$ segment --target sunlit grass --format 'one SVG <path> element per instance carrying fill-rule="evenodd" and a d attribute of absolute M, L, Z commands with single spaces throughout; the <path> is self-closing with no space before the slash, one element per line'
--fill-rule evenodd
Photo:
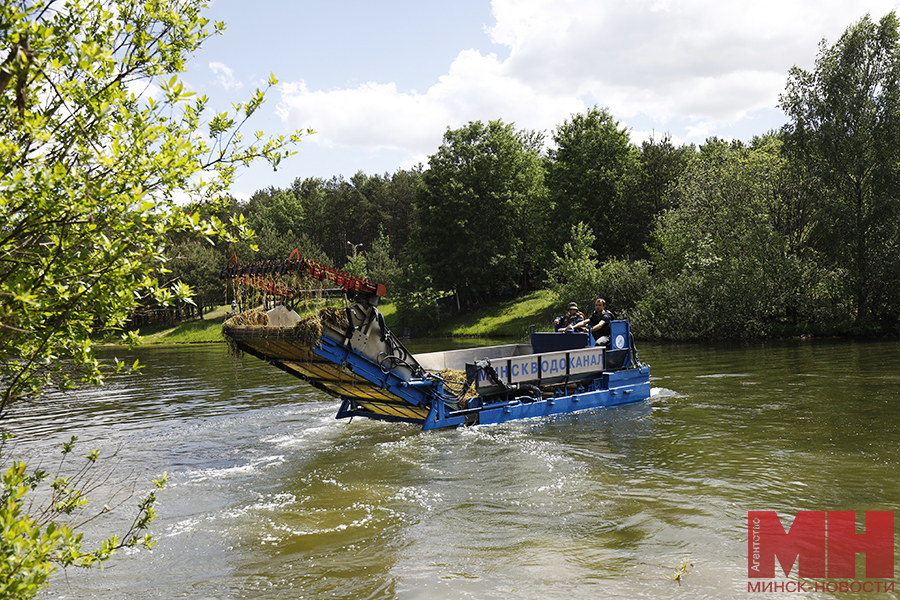
<path fill-rule="evenodd" d="M 544 290 L 530 293 L 519 298 L 493 303 L 464 314 L 448 316 L 440 324 L 434 337 L 454 337 L 458 336 L 494 338 L 498 337 L 525 338 L 532 324 L 538 330 L 549 330 L 553 317 L 564 312 L 564 307 L 559 306 L 551 292 Z M 195 319 L 174 324 L 152 326 L 141 329 L 142 344 L 169 344 L 214 343 L 225 342 L 220 329 L 230 310 L 230 306 L 224 305 L 204 315 L 204 319 Z M 396 304 L 385 302 L 378 306 L 389 327 L 397 329 Z"/>
<path fill-rule="evenodd" d="M 204 315 L 203 319 L 195 319 L 181 322 L 176 324 L 158 325 L 141 329 L 142 344 L 176 344 L 225 342 L 221 332 L 222 325 L 231 306 L 223 305 Z"/>
<path fill-rule="evenodd" d="M 554 316 L 565 312 L 564 307 L 560 307 L 551 292 L 547 290 L 539 290 L 521 297 L 488 305 L 460 315 L 455 315 L 447 318 L 440 323 L 437 334 L 441 336 L 467 336 L 524 338 L 532 325 L 539 331 L 549 330 Z"/>

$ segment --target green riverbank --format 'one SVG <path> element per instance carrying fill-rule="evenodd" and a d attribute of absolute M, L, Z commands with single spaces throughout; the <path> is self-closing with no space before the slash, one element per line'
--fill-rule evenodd
<path fill-rule="evenodd" d="M 457 337 L 524 338 L 532 324 L 539 329 L 549 329 L 553 316 L 564 313 L 564 308 L 556 302 L 551 292 L 543 289 L 514 299 L 501 301 L 483 306 L 463 314 L 447 316 L 432 337 Z M 162 344 L 224 343 L 220 329 L 230 310 L 229 306 L 223 305 L 208 313 L 201 319 L 195 319 L 174 324 L 149 327 L 141 329 L 142 345 Z M 397 317 L 395 304 L 385 303 L 379 307 L 389 327 L 397 333 L 402 333 L 402 327 Z"/>

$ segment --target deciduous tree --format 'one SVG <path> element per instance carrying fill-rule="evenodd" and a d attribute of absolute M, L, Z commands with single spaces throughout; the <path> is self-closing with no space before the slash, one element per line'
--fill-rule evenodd
<path fill-rule="evenodd" d="M 818 237 L 820 249 L 836 270 L 845 274 L 845 285 L 857 326 L 864 330 L 897 321 L 900 283 L 900 143 L 900 23 L 895 13 L 891 11 L 876 23 L 868 15 L 848 28 L 836 43 L 830 46 L 823 40 L 812 73 L 794 66 L 779 104 L 791 120 L 785 128 L 786 145 L 792 160 L 801 163 L 822 185 L 821 207 L 816 214 L 817 226 L 826 233 Z"/>
<path fill-rule="evenodd" d="M 136 305 L 147 296 L 161 302 L 190 295 L 190 288 L 180 283 L 168 288 L 152 276 L 161 267 L 168 232 L 177 229 L 226 239 L 232 233 L 247 234 L 245 223 L 236 217 L 228 228 L 219 219 L 201 217 L 227 205 L 225 195 L 237 166 L 261 157 L 276 166 L 300 137 L 265 139 L 261 133 L 244 140 L 240 128 L 265 100 L 260 89 L 231 113 L 207 114 L 207 98 L 194 96 L 178 79 L 187 58 L 224 25 L 210 25 L 202 15 L 202 0 L 24 0 L 0 3 L 0 327 L 0 414 L 16 399 L 39 394 L 47 385 L 101 380 L 100 363 L 93 357 L 91 337 L 96 327 L 121 328 Z M 54 480 L 50 503 L 43 510 L 26 497 L 46 480 L 46 474 L 27 472 L 25 465 L 4 454 L 5 473 L 0 491 L 0 518 L 4 537 L 0 549 L 0 597 L 32 597 L 51 566 L 105 559 L 116 547 L 141 542 L 139 536 L 111 537 L 95 553 L 83 551 L 65 511 L 81 505 L 83 488 L 69 486 L 70 479 Z M 153 518 L 151 495 L 138 507 L 137 532 Z M 184 202 L 195 204 L 193 209 L 183 210 Z"/>
<path fill-rule="evenodd" d="M 169 290 L 149 276 L 162 261 L 166 232 L 181 228 L 206 235 L 229 234 L 218 218 L 200 219 L 200 209 L 184 211 L 175 201 L 223 205 L 237 165 L 262 157 L 277 165 L 289 152 L 286 147 L 300 137 L 263 139 L 259 133 L 248 145 L 241 136 L 240 127 L 265 100 L 261 90 L 232 114 L 206 114 L 207 98 L 192 95 L 177 78 L 187 56 L 223 24 L 210 31 L 199 0 L 98 2 L 83 1 L 6 3 L 0 6 L 0 31 L 7 53 L 0 92 L 0 390 L 0 413 L 14 398 L 39 392 L 50 381 L 66 383 L 69 376 L 57 368 L 65 357 L 84 368 L 78 376 L 96 382 L 101 375 L 91 353 L 91 333 L 96 326 L 120 328 L 141 297 L 151 295 L 161 301 L 189 291 L 184 286 Z"/>
<path fill-rule="evenodd" d="M 554 248 L 562 248 L 572 227 L 582 221 L 590 228 L 596 237 L 594 245 L 602 261 L 615 256 L 624 257 L 632 254 L 634 239 L 625 226 L 637 207 L 628 205 L 628 191 L 639 171 L 639 153 L 630 142 L 627 130 L 620 127 L 607 110 L 594 107 L 586 112 L 574 115 L 559 126 L 553 136 L 555 147 L 549 151 L 547 185 L 552 203 L 555 238 Z"/>
<path fill-rule="evenodd" d="M 779 198 L 782 159 L 777 144 L 751 149 L 738 142 L 730 143 L 713 138 L 690 163 L 673 191 L 677 204 L 660 218 L 655 234 L 654 258 L 656 281 L 651 292 L 641 301 L 642 333 L 677 339 L 700 339 L 762 336 L 770 333 L 785 315 L 787 296 L 798 286 L 796 258 L 786 252 L 786 240 L 772 221 Z"/>
<path fill-rule="evenodd" d="M 416 249 L 438 289 L 456 290 L 464 296 L 481 297 L 526 284 L 526 277 L 540 273 L 535 264 L 542 244 L 541 236 L 547 224 L 544 173 L 539 156 L 542 140 L 535 132 L 517 130 L 511 125 L 498 120 L 485 124 L 480 121 L 470 122 L 467 126 L 446 132 L 441 147 L 429 160 L 418 199 L 419 228 L 416 235 Z"/>

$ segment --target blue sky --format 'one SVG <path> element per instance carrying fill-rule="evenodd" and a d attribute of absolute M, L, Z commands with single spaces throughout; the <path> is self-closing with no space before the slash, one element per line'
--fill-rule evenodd
<path fill-rule="evenodd" d="M 554 129 L 574 114 L 596 105 L 608 108 L 636 142 L 668 132 L 676 143 L 701 143 L 710 136 L 745 139 L 779 127 L 786 121 L 776 105 L 792 65 L 812 69 L 820 40 L 835 42 L 847 27 L 869 13 L 876 20 L 897 6 L 897 0 L 457 0 L 451 2 L 348 0 L 212 0 L 206 17 L 227 23 L 225 34 L 209 40 L 190 62 L 184 80 L 192 90 L 209 96 L 211 107 L 221 110 L 245 99 L 273 73 L 280 80 L 248 130 L 282 135 L 307 126 L 316 130 L 276 172 L 262 165 L 243 171 L 233 190 L 246 196 L 267 186 L 286 187 L 296 178 L 385 174 L 423 163 L 439 148 L 444 131 L 477 120 L 502 119 L 518 127 L 546 131 L 548 141 Z"/>

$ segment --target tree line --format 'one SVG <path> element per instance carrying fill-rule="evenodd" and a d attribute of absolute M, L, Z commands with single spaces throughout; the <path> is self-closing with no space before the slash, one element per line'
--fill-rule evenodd
<path fill-rule="evenodd" d="M 441 317 L 437 300 L 453 295 L 450 305 L 463 308 L 541 288 L 552 288 L 561 299 L 590 306 L 593 297 L 604 296 L 617 315 L 631 317 L 636 332 L 643 337 L 684 340 L 748 338 L 809 333 L 896 334 L 900 315 L 900 180 L 900 134 L 898 20 L 893 12 L 876 22 L 866 15 L 831 46 L 821 45 L 814 72 L 793 68 L 778 104 L 790 120 L 786 126 L 746 141 L 711 138 L 701 145 L 674 145 L 668 135 L 636 144 L 608 110 L 596 107 L 570 117 L 548 136 L 501 121 L 476 121 L 448 131 L 427 165 L 382 176 L 297 180 L 287 189 L 268 188 L 230 206 L 257 232 L 258 253 L 252 255 L 244 242 L 215 249 L 195 242 L 174 246 L 171 268 L 204 299 L 207 285 L 187 272 L 208 255 L 210 303 L 223 297 L 221 283 L 213 283 L 217 268 L 232 252 L 259 259 L 284 258 L 296 247 L 305 255 L 386 284 L 405 321 L 423 333 Z"/>

